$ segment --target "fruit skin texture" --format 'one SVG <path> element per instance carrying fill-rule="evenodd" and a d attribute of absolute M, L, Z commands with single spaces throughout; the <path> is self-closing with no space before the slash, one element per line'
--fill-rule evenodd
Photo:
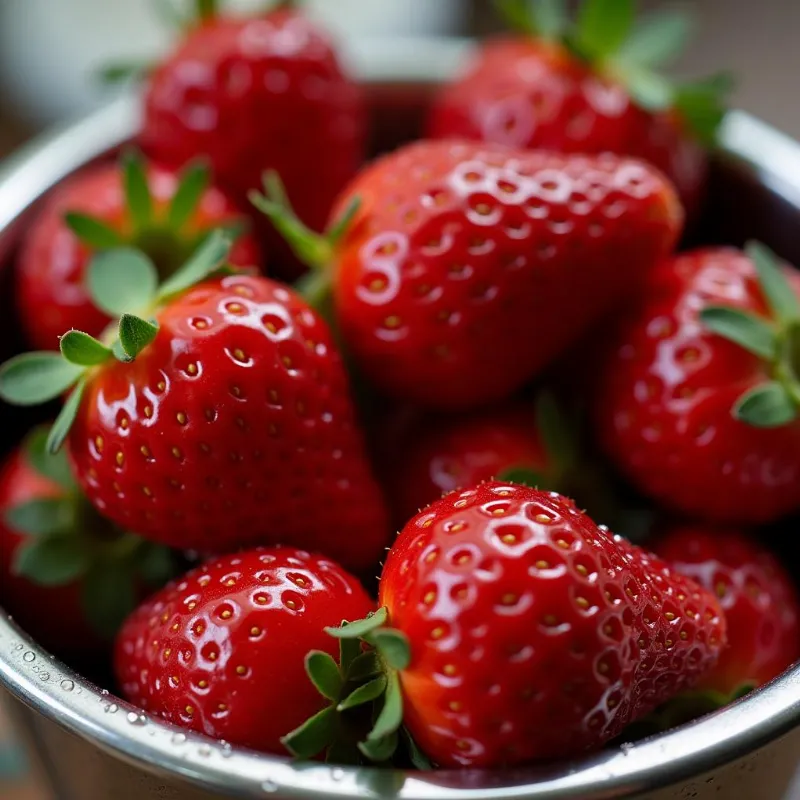
<path fill-rule="evenodd" d="M 325 701 L 306 677 L 304 659 L 309 650 L 321 650 L 338 657 L 337 643 L 323 631 L 325 627 L 366 616 L 375 606 L 357 580 L 338 565 L 324 557 L 281 547 L 272 549 L 259 549 L 209 562 L 156 594 L 129 617 L 118 635 L 115 650 L 115 672 L 125 697 L 152 715 L 229 743 L 286 756 L 279 738 L 323 708 Z"/>
<path fill-rule="evenodd" d="M 64 488 L 34 470 L 21 449 L 16 449 L 5 461 L 0 472 L 0 603 L 5 611 L 12 616 L 17 624 L 47 649 L 63 657 L 86 656 L 87 652 L 98 653 L 103 645 L 102 640 L 89 624 L 83 611 L 79 583 L 60 586 L 46 587 L 34 583 L 25 577 L 14 574 L 13 565 L 19 549 L 24 545 L 27 537 L 10 528 L 3 519 L 9 509 L 34 500 L 65 497 L 66 492 Z M 59 611 L 54 619 L 54 609 Z"/>
<path fill-rule="evenodd" d="M 733 418 L 732 409 L 738 398 L 750 389 L 772 378 L 768 365 L 739 346 L 705 329 L 698 316 L 701 309 L 713 305 L 724 305 L 766 316 L 766 306 L 751 259 L 732 247 L 695 250 L 664 262 L 648 278 L 643 301 L 624 316 L 600 367 L 595 395 L 595 429 L 604 449 L 630 481 L 651 498 L 665 506 L 702 520 L 761 525 L 795 511 L 800 505 L 800 422 L 769 429 L 755 427 Z M 791 284 L 800 295 L 800 277 L 789 271 Z"/>
<path fill-rule="evenodd" d="M 704 147 L 689 134 L 676 112 L 648 112 L 637 106 L 622 85 L 601 75 L 569 53 L 561 44 L 524 37 L 504 37 L 483 46 L 470 70 L 460 79 L 442 88 L 431 115 L 428 128 L 433 138 L 459 138 L 496 143 L 523 149 L 541 149 L 567 153 L 596 153 L 611 152 L 643 159 L 657 167 L 669 177 L 676 186 L 690 218 L 694 217 L 703 199 L 708 176 L 708 159 Z"/>
<path fill-rule="evenodd" d="M 716 661 L 725 639 L 725 623 L 716 599 L 692 581 L 671 571 L 664 563 L 598 526 L 561 495 L 493 481 L 440 499 L 408 523 L 388 555 L 381 580 L 379 603 L 387 608 L 391 625 L 409 637 L 412 659 L 409 668 L 399 673 L 404 697 L 404 722 L 423 751 L 439 766 L 495 767 L 570 756 L 597 747 L 620 732 L 624 726 L 700 678 Z"/>
<path fill-rule="evenodd" d="M 778 676 L 800 657 L 800 607 L 797 593 L 790 576 L 773 555 L 753 539 L 736 530 L 723 529 L 717 530 L 695 525 L 683 525 L 670 530 L 655 544 L 658 554 L 676 570 L 717 595 L 728 624 L 728 644 L 715 668 L 699 682 L 697 688 L 710 690 L 729 697 L 746 685 L 759 686 Z"/>
<path fill-rule="evenodd" d="M 117 164 L 106 164 L 90 168 L 68 179 L 53 192 L 27 230 L 17 265 L 16 301 L 21 323 L 32 348 L 58 350 L 58 338 L 72 327 L 98 337 L 109 322 L 109 317 L 94 305 L 84 284 L 84 274 L 93 252 L 75 236 L 64 220 L 66 212 L 79 212 L 99 219 L 126 238 L 132 234 L 132 222 L 126 203 L 121 171 Z M 210 187 L 205 190 L 189 223 L 181 229 L 185 242 L 170 242 L 168 237 L 144 236 L 136 243 L 154 258 L 158 267 L 168 271 L 182 264 L 189 255 L 194 240 L 201 232 L 244 220 L 241 210 L 217 188 Z M 146 170 L 156 218 L 165 213 L 179 183 L 179 174 L 171 169 L 150 165 Z M 230 255 L 231 265 L 246 268 L 261 266 L 261 251 L 252 237 L 244 235 L 235 242 Z"/>
<path fill-rule="evenodd" d="M 301 217 L 315 231 L 323 228 L 337 194 L 356 171 L 364 157 L 366 122 L 361 90 L 343 72 L 328 36 L 300 14 L 285 10 L 242 19 L 219 17 L 193 28 L 152 74 L 146 90 L 143 125 L 140 141 L 145 151 L 157 160 L 177 166 L 201 156 L 209 160 L 218 181 L 243 202 L 250 190 L 261 188 L 262 172 L 272 168 L 280 174 Z M 281 239 L 274 235 L 271 244 L 282 247 Z"/>
<path fill-rule="evenodd" d="M 393 397 L 447 410 L 476 406 L 505 398 L 550 361 L 600 315 L 634 287 L 647 270 L 670 251 L 681 228 L 682 212 L 672 188 L 659 174 L 639 162 L 608 155 L 592 158 L 517 151 L 493 145 L 447 142 L 421 142 L 407 146 L 364 171 L 342 198 L 342 210 L 357 195 L 362 205 L 335 252 L 334 295 L 339 324 L 349 348 L 366 376 Z"/>
<path fill-rule="evenodd" d="M 69 452 L 76 475 L 90 501 L 111 520 L 150 539 L 178 548 L 217 553 L 248 546 L 281 542 L 329 553 L 355 571 L 376 563 L 387 536 L 386 510 L 367 461 L 350 397 L 346 375 L 327 326 L 298 295 L 272 280 L 246 276 L 231 276 L 202 283 L 156 313 L 160 328 L 154 341 L 130 364 L 112 361 L 98 368 L 89 382 L 69 437 Z"/>

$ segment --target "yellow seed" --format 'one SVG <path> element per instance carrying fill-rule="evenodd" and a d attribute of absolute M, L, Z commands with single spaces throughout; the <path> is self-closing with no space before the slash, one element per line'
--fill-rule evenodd
<path fill-rule="evenodd" d="M 152 492 L 150 488 L 146 486 L 143 486 L 142 489 L 143 493 L 148 497 L 152 497 Z"/>
<path fill-rule="evenodd" d="M 425 594 L 423 598 L 423 602 L 425 605 L 429 605 L 433 604 L 436 598 L 436 591 L 430 591 Z"/>
<path fill-rule="evenodd" d="M 438 557 L 438 552 L 434 550 L 429 553 L 425 558 L 425 562 L 430 563 L 434 562 Z"/>
<path fill-rule="evenodd" d="M 104 441 L 102 437 L 101 436 L 97 436 L 95 440 L 96 450 L 97 448 L 98 452 L 102 452 L 103 450 L 104 445 Z"/>
<path fill-rule="evenodd" d="M 226 609 L 222 611 L 220 615 L 222 619 L 229 619 L 232 617 L 232 613 L 230 609 Z"/>
<path fill-rule="evenodd" d="M 255 626 L 250 629 L 250 635 L 254 637 L 260 635 L 261 633 L 261 629 Z"/>
<path fill-rule="evenodd" d="M 151 418 L 153 415 L 153 410 L 152 406 L 148 405 L 147 404 L 144 408 L 144 413 L 147 418 Z"/>
<path fill-rule="evenodd" d="M 149 458 L 151 454 L 150 450 L 149 449 L 146 445 L 142 445 L 140 448 L 140 452 L 145 458 Z"/>
<path fill-rule="evenodd" d="M 547 524 L 552 521 L 551 517 L 545 514 L 536 514 L 535 521 L 542 524 Z"/>
<path fill-rule="evenodd" d="M 283 356 L 281 360 L 282 360 L 283 365 L 288 369 L 292 367 L 293 363 L 292 359 L 288 356 Z"/>
<path fill-rule="evenodd" d="M 124 453 L 120 450 L 116 455 L 116 462 L 118 466 L 122 466 L 124 463 Z"/>
<path fill-rule="evenodd" d="M 432 518 L 427 518 L 427 519 L 423 521 L 421 527 L 426 528 L 430 527 L 431 526 L 433 521 Z"/>
<path fill-rule="evenodd" d="M 183 412 L 178 412 L 176 416 L 177 421 L 181 425 L 185 425 L 187 421 L 187 417 L 185 413 Z"/>
<path fill-rule="evenodd" d="M 589 607 L 589 603 L 587 599 L 583 597 L 577 597 L 576 599 L 576 603 L 580 608 L 585 609 Z"/>
<path fill-rule="evenodd" d="M 197 602 L 193 601 L 192 601 L 187 604 L 187 607 L 189 611 L 193 611 L 197 606 Z M 198 626 L 199 629 L 203 626 Z"/>
<path fill-rule="evenodd" d="M 535 565 L 537 569 L 544 570 L 550 569 L 551 565 L 547 561 L 543 560 L 538 560 Z"/>
<path fill-rule="evenodd" d="M 517 543 L 517 536 L 514 534 L 506 534 L 501 537 L 501 541 L 506 544 L 513 544 Z"/>
<path fill-rule="evenodd" d="M 686 631 L 681 631 L 679 635 L 682 640 L 686 640 L 688 637 L 688 635 Z"/>
<path fill-rule="evenodd" d="M 234 586 L 236 583 L 236 579 L 232 577 L 225 582 L 225 586 L 230 587 Z"/>
<path fill-rule="evenodd" d="M 395 329 L 399 327 L 401 323 L 401 319 L 395 315 L 391 315 L 384 320 L 384 326 L 389 329 Z"/>
<path fill-rule="evenodd" d="M 221 703 L 217 705 L 218 711 L 223 712 L 227 710 L 227 705 L 223 703 Z"/>
<path fill-rule="evenodd" d="M 444 637 L 444 629 L 441 627 L 435 627 L 431 632 L 431 638 L 435 640 Z"/>
<path fill-rule="evenodd" d="M 233 353 L 234 358 L 238 361 L 242 362 L 246 360 L 246 356 L 243 350 L 236 348 Z"/>
<path fill-rule="evenodd" d="M 581 576 L 585 577 L 588 575 L 588 571 L 586 567 L 585 566 L 581 564 L 577 564 L 575 568 L 576 568 L 576 570 Z"/>
<path fill-rule="evenodd" d="M 448 676 L 453 676 L 457 673 L 457 669 L 455 665 L 451 664 L 446 664 L 443 668 L 443 673 Z"/>
<path fill-rule="evenodd" d="M 500 507 L 492 510 L 492 514 L 495 516 L 501 516 L 505 514 L 507 509 Z"/>
<path fill-rule="evenodd" d="M 127 417 L 123 417 L 120 421 L 120 427 L 123 429 L 127 429 L 129 426 L 129 421 Z"/>
<path fill-rule="evenodd" d="M 241 676 L 241 675 L 245 675 L 247 672 L 247 668 L 244 666 L 240 665 L 236 667 L 236 673 Z"/>
<path fill-rule="evenodd" d="M 187 715 L 192 716 L 194 713 L 194 708 L 190 705 L 185 706 L 185 711 Z"/>
<path fill-rule="evenodd" d="M 672 612 L 665 612 L 665 617 L 667 621 L 671 621 L 675 619 L 675 614 Z"/>
<path fill-rule="evenodd" d="M 227 306 L 227 312 L 234 314 L 239 314 L 243 313 L 245 309 L 243 305 L 239 303 L 229 303 Z"/>
<path fill-rule="evenodd" d="M 208 686 L 208 682 L 205 680 L 201 679 L 198 683 L 198 688 L 202 689 L 206 689 Z"/>
<path fill-rule="evenodd" d="M 547 615 L 544 617 L 544 621 L 547 626 L 553 626 L 557 625 L 557 618 L 553 615 Z"/>
<path fill-rule="evenodd" d="M 163 381 L 159 381 L 157 385 L 157 389 L 161 392 L 165 391 L 166 389 L 166 382 L 162 380 Z"/>
<path fill-rule="evenodd" d="M 564 549 L 569 549 L 570 545 L 567 541 L 563 539 L 559 539 L 556 543 L 559 548 Z"/>
<path fill-rule="evenodd" d="M 198 367 L 195 363 L 191 363 L 187 366 L 186 371 L 189 375 L 194 376 L 198 374 Z"/>
<path fill-rule="evenodd" d="M 462 707 L 461 703 L 457 701 L 451 701 L 448 706 L 451 711 L 456 712 L 460 711 Z"/>

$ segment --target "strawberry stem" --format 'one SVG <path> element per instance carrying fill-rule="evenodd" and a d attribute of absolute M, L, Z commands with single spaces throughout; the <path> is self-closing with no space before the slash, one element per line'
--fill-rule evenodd
<path fill-rule="evenodd" d="M 195 11 L 197 19 L 201 22 L 207 22 L 215 18 L 218 14 L 218 0 L 195 0 Z"/>

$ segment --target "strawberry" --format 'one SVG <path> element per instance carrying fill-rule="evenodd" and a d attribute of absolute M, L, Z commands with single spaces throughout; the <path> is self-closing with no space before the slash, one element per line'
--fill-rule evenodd
<path fill-rule="evenodd" d="M 601 745 L 630 722 L 696 681 L 714 665 L 725 640 L 725 623 L 715 596 L 593 521 L 565 497 L 509 483 L 491 482 L 443 497 L 410 521 L 390 549 L 380 581 L 379 610 L 373 616 L 332 631 L 339 638 L 362 637 L 377 650 L 378 687 L 385 686 L 382 708 L 371 733 L 361 744 L 362 752 L 382 761 L 393 748 L 401 721 L 426 756 L 441 767 L 498 767 L 571 756 Z"/>
<path fill-rule="evenodd" d="M 0 473 L 0 603 L 22 628 L 46 647 L 59 655 L 89 661 L 98 655 L 149 585 L 156 588 L 169 578 L 173 569 L 169 552 L 118 529 L 95 512 L 77 490 L 63 455 L 53 456 L 46 452 L 46 431 L 39 429 L 29 436 L 24 446 L 17 449 L 4 460 Z"/>
<path fill-rule="evenodd" d="M 730 88 L 730 80 L 723 76 L 692 84 L 674 84 L 654 72 L 682 49 L 692 20 L 680 11 L 666 11 L 636 26 L 633 0 L 584 0 L 575 25 L 553 3 L 509 0 L 496 3 L 519 33 L 482 44 L 465 74 L 441 89 L 430 116 L 429 131 L 433 138 L 463 138 L 531 149 L 539 148 L 568 153 L 594 153 L 611 152 L 643 158 L 661 169 L 674 182 L 691 217 L 698 211 L 707 182 L 708 160 L 705 145 L 711 143 L 724 114 L 722 97 Z"/>
<path fill-rule="evenodd" d="M 67 180 L 53 192 L 28 228 L 18 260 L 16 301 L 22 325 L 30 344 L 41 349 L 58 349 L 58 337 L 72 327 L 98 336 L 109 322 L 109 314 L 94 306 L 85 283 L 88 262 L 94 254 L 110 248 L 128 246 L 139 248 L 153 260 L 162 276 L 167 277 L 190 256 L 212 229 L 223 227 L 232 230 L 244 228 L 247 218 L 224 194 L 209 184 L 207 170 L 195 165 L 182 173 L 142 162 L 136 155 L 128 154 L 119 165 L 107 164 L 91 167 Z M 249 235 L 240 235 L 230 255 L 231 264 L 241 267 L 259 267 L 262 261 L 256 242 Z"/>
<path fill-rule="evenodd" d="M 664 262 L 648 279 L 643 302 L 623 316 L 600 370 L 595 395 L 596 436 L 627 478 L 645 494 L 670 508 L 708 521 L 763 524 L 800 509 L 800 423 L 797 413 L 800 385 L 796 376 L 800 320 L 800 276 L 778 264 L 776 257 L 760 244 L 750 244 L 746 253 L 730 248 L 700 249 Z"/>
<path fill-rule="evenodd" d="M 366 132 L 365 108 L 359 87 L 345 74 L 327 34 L 303 15 L 280 3 L 278 8 L 255 16 L 232 18 L 219 14 L 216 1 L 196 0 L 198 15 L 171 53 L 150 73 L 145 91 L 143 124 L 140 140 L 147 153 L 166 164 L 181 165 L 201 156 L 210 160 L 216 178 L 240 200 L 260 185 L 263 170 L 277 169 L 290 189 L 305 220 L 316 227 L 324 226 L 336 195 L 356 171 L 364 156 Z M 279 246 L 282 240 L 275 236 L 270 245 Z"/>
<path fill-rule="evenodd" d="M 627 293 L 653 265 L 671 250 L 681 228 L 682 212 L 671 186 L 657 173 L 639 162 L 607 155 L 592 158 L 517 151 L 493 145 L 419 141 L 369 166 L 343 195 L 327 236 L 312 235 L 293 215 L 274 175 L 267 183 L 267 196 L 252 198 L 269 215 L 310 265 L 332 268 L 314 276 L 313 290 L 322 294 L 332 280 L 336 315 L 344 342 L 366 377 L 392 397 L 450 411 L 504 399 L 556 357 L 583 329 Z"/>
<path fill-rule="evenodd" d="M 364 616 L 375 606 L 357 580 L 328 559 L 290 548 L 257 549 L 209 562 L 159 592 L 132 614 L 119 633 L 115 649 L 115 671 L 124 696 L 149 713 L 186 728 L 235 744 L 278 754 L 286 754 L 280 737 L 308 716 L 321 710 L 324 702 L 304 676 L 304 661 L 309 650 L 324 652 L 321 683 L 329 693 L 338 690 L 341 679 L 331 658 L 338 650 L 324 627 Z"/>
<path fill-rule="evenodd" d="M 724 650 L 716 667 L 700 681 L 697 688 L 717 696 L 719 705 L 777 677 L 800 657 L 800 607 L 793 581 L 777 558 L 755 540 L 738 531 L 725 529 L 716 530 L 696 525 L 684 525 L 670 529 L 654 544 L 658 554 L 677 571 L 692 579 L 717 596 L 728 624 L 728 647 Z"/>
<path fill-rule="evenodd" d="M 27 404 L 48 400 L 73 387 L 50 436 L 50 447 L 55 450 L 69 436 L 69 456 L 79 483 L 95 507 L 113 521 L 175 548 L 215 553 L 275 541 L 327 551 L 356 570 L 377 562 L 387 532 L 384 507 L 368 465 L 349 394 L 345 372 L 326 325 L 296 294 L 271 280 L 248 276 L 207 277 L 224 261 L 227 250 L 223 235 L 214 235 L 182 270 L 156 291 L 156 277 L 149 263 L 129 251 L 110 251 L 91 282 L 106 307 L 120 312 L 119 337 L 111 347 L 75 330 L 61 338 L 61 354 L 37 353 L 17 357 L 0 369 L 0 393 L 7 401 Z M 145 309 L 150 322 L 128 312 L 133 308 Z"/>

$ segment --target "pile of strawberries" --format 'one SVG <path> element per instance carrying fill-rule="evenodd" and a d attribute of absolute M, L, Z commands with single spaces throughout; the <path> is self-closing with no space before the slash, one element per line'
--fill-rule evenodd
<path fill-rule="evenodd" d="M 229 19 L 210 0 L 199 0 L 178 46 L 146 75 L 140 148 L 69 178 L 48 197 L 26 231 L 16 270 L 16 310 L 34 352 L 14 357 L 0 369 L 0 394 L 8 403 L 44 406 L 54 424 L 34 431 L 6 461 L 0 479 L 0 602 L 28 632 L 75 665 L 98 663 L 114 647 L 115 688 L 147 714 L 243 747 L 335 762 L 498 767 L 573 756 L 619 737 L 633 721 L 660 729 L 726 703 L 783 672 L 799 656 L 798 599 L 786 570 L 759 540 L 758 530 L 800 510 L 800 277 L 761 244 L 672 253 L 703 204 L 709 143 L 722 116 L 723 79 L 678 86 L 653 71 L 675 53 L 687 24 L 672 13 L 635 26 L 632 0 L 585 0 L 574 23 L 552 2 L 498 2 L 519 33 L 479 47 L 470 70 L 435 99 L 427 136 L 362 167 L 368 124 L 361 90 L 345 74 L 327 37 L 288 3 L 253 18 Z M 632 536 L 648 536 L 652 555 L 600 524 Z"/>

